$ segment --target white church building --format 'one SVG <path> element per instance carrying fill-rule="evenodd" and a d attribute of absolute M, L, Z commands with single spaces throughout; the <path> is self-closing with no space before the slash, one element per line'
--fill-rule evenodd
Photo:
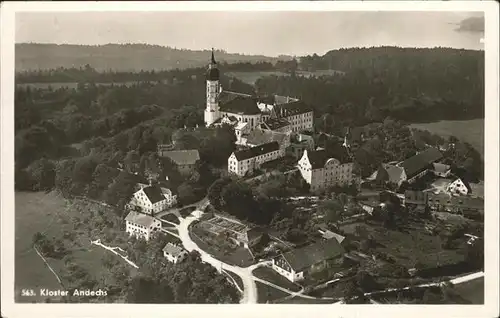
<path fill-rule="evenodd" d="M 261 98 L 245 94 L 223 90 L 219 81 L 220 77 L 220 73 L 212 50 L 211 60 L 208 67 L 206 75 L 206 108 L 204 112 L 204 120 L 207 127 L 225 123 L 233 126 L 238 140 L 248 134 L 256 128 L 263 129 L 280 131 L 284 129 L 288 130 L 294 133 L 313 130 L 313 109 L 296 98 L 285 97 L 276 95 L 271 97 Z"/>

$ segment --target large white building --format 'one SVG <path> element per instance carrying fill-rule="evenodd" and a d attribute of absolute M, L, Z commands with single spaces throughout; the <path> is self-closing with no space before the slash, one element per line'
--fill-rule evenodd
<path fill-rule="evenodd" d="M 342 163 L 338 160 L 329 156 L 324 149 L 311 151 L 305 150 L 301 158 L 298 163 L 298 167 L 302 176 L 309 185 L 312 192 L 332 186 L 352 185 L 355 181 L 355 177 L 353 173 L 353 162 Z"/>
<path fill-rule="evenodd" d="M 259 168 L 263 163 L 283 157 L 285 154 L 285 150 L 281 148 L 277 141 L 267 143 L 259 146 L 233 152 L 228 159 L 228 171 L 239 176 L 245 176 L 247 173 Z"/>
<path fill-rule="evenodd" d="M 176 203 L 176 197 L 171 190 L 163 187 L 147 185 L 139 184 L 140 188 L 134 193 L 131 200 L 129 204 L 130 207 L 136 207 L 140 209 L 144 213 L 153 215 L 162 211 L 172 206 Z"/>
<path fill-rule="evenodd" d="M 126 232 L 137 237 L 142 237 L 146 240 L 150 239 L 153 233 L 161 228 L 161 221 L 149 215 L 139 213 L 132 211 L 127 215 L 126 219 Z"/>
<path fill-rule="evenodd" d="M 283 132 L 289 131 L 296 132 L 313 129 L 313 110 L 302 102 L 294 98 L 278 96 L 259 98 L 246 94 L 228 91 L 224 91 L 219 81 L 220 77 L 220 73 L 212 51 L 211 61 L 210 61 L 206 75 L 206 108 L 204 112 L 204 120 L 207 127 L 218 124 L 227 123 L 231 124 L 235 126 L 240 123 L 236 132 L 238 139 L 242 135 L 258 127 L 272 130 L 276 129 Z"/>

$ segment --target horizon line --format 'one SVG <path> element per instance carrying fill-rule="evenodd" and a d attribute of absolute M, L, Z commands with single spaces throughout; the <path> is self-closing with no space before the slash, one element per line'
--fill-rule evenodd
<path fill-rule="evenodd" d="M 248 56 L 260 56 L 273 58 L 286 57 L 294 57 L 311 56 L 315 54 L 319 56 L 325 56 L 328 52 L 335 51 L 353 49 L 387 48 L 416 49 L 450 49 L 455 50 L 478 51 L 484 51 L 484 48 L 472 49 L 474 48 L 463 48 L 447 46 L 410 46 L 388 45 L 373 45 L 371 46 L 356 46 L 333 48 L 321 54 L 317 52 L 309 53 L 303 55 L 299 54 L 283 53 L 269 55 L 262 53 L 252 53 L 230 52 L 224 49 L 214 47 L 216 52 L 221 52 L 225 54 Z M 154 44 L 142 42 L 133 42 L 121 43 L 117 42 L 113 43 L 110 42 L 102 44 L 90 44 L 68 43 L 42 42 L 14 42 L 15 45 L 29 44 L 42 45 L 72 46 L 76 46 L 99 47 L 113 45 L 120 46 L 131 45 L 142 45 L 176 50 L 181 51 L 188 51 L 211 52 L 213 48 L 202 49 L 204 48 L 189 48 L 185 47 L 181 48 L 173 46 L 158 44 Z M 484 39 L 482 37 L 483 42 L 479 42 L 484 45 Z"/>

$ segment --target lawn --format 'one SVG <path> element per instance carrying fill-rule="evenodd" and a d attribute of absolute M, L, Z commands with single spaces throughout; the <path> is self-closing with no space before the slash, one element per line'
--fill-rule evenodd
<path fill-rule="evenodd" d="M 190 206 L 183 208 L 179 210 L 179 214 L 184 218 L 188 217 L 196 208 L 195 206 Z"/>
<path fill-rule="evenodd" d="M 296 292 L 300 291 L 301 287 L 289 281 L 289 280 L 282 276 L 272 269 L 268 267 L 259 267 L 252 272 L 256 277 L 274 284 L 286 289 Z"/>
<path fill-rule="evenodd" d="M 256 81 L 260 78 L 270 76 L 290 76 L 290 73 L 287 73 L 279 71 L 244 71 L 238 72 L 234 71 L 232 72 L 228 72 L 226 76 L 234 77 L 250 85 L 254 85 Z M 333 70 L 317 70 L 315 71 L 297 71 L 296 74 L 298 76 L 307 77 L 307 78 L 315 76 L 319 77 L 320 76 L 331 76 L 335 74 L 340 74 L 344 73 L 339 71 Z"/>
<path fill-rule="evenodd" d="M 16 301 L 39 301 L 45 298 L 30 298 L 28 299 L 17 297 L 21 289 L 26 288 L 32 288 L 36 290 L 40 288 L 49 288 L 56 289 L 60 287 L 58 281 L 32 247 L 32 238 L 35 231 L 44 232 L 48 235 L 58 231 L 58 214 L 65 210 L 65 201 L 53 193 L 47 194 L 41 192 L 39 193 L 15 192 L 15 285 Z M 50 265 L 53 263 L 48 260 Z"/>
<path fill-rule="evenodd" d="M 443 248 L 440 237 L 428 234 L 423 228 L 422 224 L 410 224 L 406 227 L 401 229 L 388 229 L 381 224 L 376 222 L 371 222 L 367 223 L 361 222 L 340 226 L 340 229 L 349 234 L 354 234 L 356 226 L 361 225 L 366 227 L 368 234 L 372 235 L 377 243 L 377 247 L 373 248 L 370 252 L 378 251 L 392 256 L 396 261 L 396 263 L 411 269 L 417 262 L 422 264 L 424 268 L 430 268 L 450 264 L 454 264 L 463 261 L 464 256 L 460 254 L 458 250 L 448 250 Z"/>
<path fill-rule="evenodd" d="M 61 287 L 54 275 L 48 268 L 40 257 L 32 247 L 32 237 L 37 232 L 41 232 L 49 238 L 62 238 L 62 234 L 66 231 L 75 233 L 71 223 L 71 217 L 75 215 L 75 209 L 63 198 L 53 192 L 48 194 L 41 192 L 36 193 L 22 192 L 16 192 L 15 197 L 16 208 L 15 213 L 15 286 L 17 296 L 21 288 L 31 288 L 37 290 L 41 288 L 57 289 Z M 108 269 L 103 266 L 101 260 L 104 255 L 109 254 L 118 259 L 122 259 L 100 247 L 91 245 L 89 237 L 83 231 L 72 240 L 65 240 L 65 245 L 73 257 L 73 262 L 81 266 L 88 272 L 90 276 L 98 280 L 102 275 L 110 273 Z M 64 274 L 67 269 L 63 260 L 46 257 L 47 261 L 65 284 Z M 16 297 L 16 301 L 43 301 L 46 297 L 28 300 Z M 111 242 L 102 243 L 114 246 Z"/>
<path fill-rule="evenodd" d="M 296 296 L 291 298 L 276 301 L 276 302 L 273 303 L 288 304 L 331 304 L 337 302 L 336 300 L 328 299 L 315 299 L 305 298 Z"/>
<path fill-rule="evenodd" d="M 476 304 L 484 304 L 484 277 L 483 277 L 467 282 L 459 284 L 453 286 L 453 290 L 463 299 L 463 303 Z"/>
<path fill-rule="evenodd" d="M 249 266 L 255 263 L 255 261 L 249 251 L 242 247 L 230 247 L 229 244 L 224 244 L 220 239 L 216 239 L 213 235 L 209 234 L 195 225 L 190 227 L 190 237 L 200 248 L 208 252 L 217 259 L 232 265 L 243 267 Z"/>
<path fill-rule="evenodd" d="M 258 297 L 258 303 L 263 303 L 272 302 L 279 299 L 289 296 L 289 294 L 277 289 L 262 283 L 258 282 L 256 282 Z"/>
<path fill-rule="evenodd" d="M 236 283 L 241 290 L 243 290 L 244 289 L 243 282 L 241 278 L 241 277 L 230 271 L 228 271 L 224 270 L 224 272 L 232 278 Z"/>
<path fill-rule="evenodd" d="M 426 123 L 415 123 L 410 125 L 411 128 L 415 128 L 423 130 L 427 130 L 435 134 L 443 136 L 448 136 L 452 135 L 463 141 L 468 142 L 484 157 L 484 119 L 475 119 L 471 120 L 458 121 L 448 120 L 444 120 L 436 122 Z"/>

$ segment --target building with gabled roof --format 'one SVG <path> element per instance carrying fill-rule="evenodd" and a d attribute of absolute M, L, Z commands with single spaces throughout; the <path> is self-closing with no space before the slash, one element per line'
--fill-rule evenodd
<path fill-rule="evenodd" d="M 433 163 L 437 162 L 443 158 L 442 154 L 437 148 L 431 147 L 407 159 L 400 164 L 401 167 L 404 168 L 406 176 L 406 180 L 410 183 L 425 175 L 429 170 L 434 168 Z"/>
<path fill-rule="evenodd" d="M 356 179 L 353 173 L 353 162 L 342 163 L 337 159 L 331 157 L 325 149 L 311 151 L 305 150 L 302 157 L 298 162 L 298 167 L 304 180 L 310 185 L 310 191 L 316 191 L 324 189 L 330 186 L 337 186 L 350 185 L 356 182 Z"/>
<path fill-rule="evenodd" d="M 270 131 L 287 133 L 292 132 L 292 125 L 286 119 L 282 118 L 271 118 L 266 121 L 260 124 L 259 128 L 263 130 L 267 130 Z"/>
<path fill-rule="evenodd" d="M 125 219 L 126 223 L 126 232 L 137 237 L 143 237 L 147 242 L 150 238 L 153 233 L 161 228 L 161 221 L 149 215 L 144 214 L 133 211 L 130 211 Z"/>
<path fill-rule="evenodd" d="M 165 246 L 162 250 L 165 258 L 170 262 L 176 264 L 182 261 L 187 257 L 188 253 L 186 250 L 179 246 L 173 244 L 169 242 Z"/>
<path fill-rule="evenodd" d="M 277 159 L 285 155 L 285 150 L 280 148 L 278 142 L 274 141 L 269 143 L 268 143 L 246 149 L 233 152 L 228 159 L 228 171 L 239 176 L 243 176 L 250 172 L 252 172 L 260 167 L 263 163 Z"/>
<path fill-rule="evenodd" d="M 452 182 L 447 186 L 446 191 L 453 195 L 467 195 L 471 193 L 472 191 L 470 185 L 466 182 L 459 178 L 458 178 Z"/>
<path fill-rule="evenodd" d="M 302 280 L 313 273 L 321 271 L 327 267 L 336 266 L 340 266 L 343 261 L 344 250 L 340 243 L 335 239 L 328 239 L 330 240 L 323 241 L 284 253 L 276 257 L 272 261 L 272 267 L 276 272 L 293 282 Z"/>
<path fill-rule="evenodd" d="M 189 175 L 195 168 L 197 163 L 200 159 L 199 152 L 197 149 L 192 149 L 190 150 L 176 150 L 162 151 L 159 155 L 160 157 L 169 158 L 176 166 L 179 171 L 182 175 Z"/>
<path fill-rule="evenodd" d="M 443 211 L 447 212 L 460 214 L 464 215 L 468 214 L 483 215 L 484 213 L 484 200 L 481 198 L 472 197 L 468 196 L 454 196 L 444 193 L 435 194 L 433 193 L 429 193 L 428 204 L 431 210 L 438 211 Z"/>
<path fill-rule="evenodd" d="M 152 185 L 138 184 L 137 191 L 133 195 L 131 200 L 128 205 L 129 207 L 133 208 L 137 208 L 144 213 L 153 215 L 162 211 L 172 206 L 176 203 L 176 195 L 174 195 L 170 189 L 164 188 L 157 185 Z"/>
<path fill-rule="evenodd" d="M 280 146 L 280 148 L 285 149 L 290 145 L 290 133 L 284 133 L 259 129 L 255 129 L 247 134 L 243 139 L 243 145 L 251 147 L 255 147 L 276 141 Z"/>

